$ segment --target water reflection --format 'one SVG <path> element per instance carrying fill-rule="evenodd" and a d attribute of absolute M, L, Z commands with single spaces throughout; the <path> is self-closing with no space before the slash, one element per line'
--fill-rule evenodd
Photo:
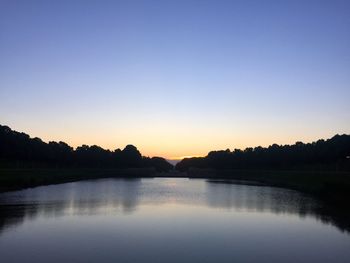
<path fill-rule="evenodd" d="M 349 212 L 338 207 L 335 208 L 328 205 L 323 202 L 312 197 L 293 190 L 281 188 L 253 185 L 236 184 L 229 181 L 209 180 L 207 183 L 207 205 L 218 208 L 234 209 L 237 211 L 271 212 L 275 214 L 296 214 L 302 218 L 309 216 L 314 218 L 325 224 L 332 224 L 342 231 L 350 232 L 350 216 Z"/>
<path fill-rule="evenodd" d="M 236 211 L 255 212 L 268 212 L 276 214 L 295 214 L 300 217 L 311 216 L 325 223 L 329 223 L 344 231 L 350 231 L 350 219 L 347 214 L 330 208 L 315 199 L 292 190 L 262 186 L 242 185 L 233 184 L 228 182 L 180 179 L 103 179 L 97 180 L 39 187 L 20 191 L 0 194 L 0 231 L 22 223 L 27 220 L 32 220 L 39 216 L 44 217 L 58 217 L 66 215 L 78 215 L 85 216 L 122 213 L 126 214 L 135 212 L 139 206 L 149 204 L 156 205 L 185 204 L 211 207 L 217 209 L 227 209 Z"/>
<path fill-rule="evenodd" d="M 130 180 L 120 179 L 107 179 L 46 186 L 14 192 L 0 194 L 0 252 L 2 262 L 44 262 L 228 262 L 274 262 L 345 262 L 350 255 L 350 235 L 337 229 L 349 230 L 349 219 L 326 208 L 319 201 L 294 191 L 263 186 L 245 185 L 238 185 L 227 182 L 213 182 L 200 179 L 159 178 Z"/>
<path fill-rule="evenodd" d="M 57 217 L 69 214 L 74 215 L 93 215 L 107 213 L 120 210 L 124 213 L 130 213 L 134 211 L 138 205 L 139 191 L 141 183 L 141 179 L 120 179 L 118 180 L 106 180 L 79 182 L 57 185 L 46 186 L 14 192 L 0 194 L 0 231 L 7 227 L 21 223 L 26 220 L 32 219 L 38 216 L 51 217 Z"/>

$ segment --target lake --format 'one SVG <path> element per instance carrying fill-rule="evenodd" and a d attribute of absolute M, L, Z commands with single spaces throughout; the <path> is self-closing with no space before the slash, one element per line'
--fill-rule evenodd
<path fill-rule="evenodd" d="M 237 184 L 226 181 L 210 181 L 203 179 L 165 178 L 145 179 L 104 179 L 45 186 L 0 194 L 0 262 L 196 262 L 349 262 L 350 254 L 350 237 L 346 222 L 336 215 L 331 214 L 319 201 L 296 191 L 265 186 Z"/>

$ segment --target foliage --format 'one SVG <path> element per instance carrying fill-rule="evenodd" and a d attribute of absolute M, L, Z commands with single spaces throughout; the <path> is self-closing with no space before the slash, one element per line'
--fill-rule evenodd
<path fill-rule="evenodd" d="M 307 143 L 298 142 L 292 145 L 280 145 L 274 144 L 266 148 L 261 147 L 249 148 L 242 150 L 236 149 L 232 151 L 226 150 L 209 152 L 208 156 L 201 158 L 187 158 L 183 160 L 176 165 L 176 170 L 185 171 L 192 167 L 199 168 L 226 169 L 248 169 L 281 170 L 328 170 L 341 171 L 343 170 L 350 171 L 350 135 L 336 135 L 332 138 L 327 140 L 318 140 L 317 142 Z"/>
<path fill-rule="evenodd" d="M 68 167 L 97 168 L 138 168 L 153 167 L 160 171 L 166 171 L 170 170 L 174 167 L 163 158 L 159 157 L 155 157 L 151 158 L 142 156 L 135 146 L 131 145 L 127 145 L 123 150 L 117 149 L 114 151 L 107 150 L 95 145 L 91 146 L 85 145 L 80 146 L 75 149 L 63 142 L 53 142 L 45 143 L 39 138 L 30 138 L 27 134 L 14 131 L 8 127 L 0 125 L 0 165 L 7 167 L 23 168 Z"/>

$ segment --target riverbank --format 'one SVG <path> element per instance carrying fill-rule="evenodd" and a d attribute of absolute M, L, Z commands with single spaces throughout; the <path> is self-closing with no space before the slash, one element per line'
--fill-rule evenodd
<path fill-rule="evenodd" d="M 120 177 L 132 178 L 141 177 L 151 177 L 156 174 L 156 170 L 153 168 L 138 168 L 116 169 L 87 169 L 75 168 L 65 169 L 67 168 L 57 169 L 50 168 L 48 169 L 0 169 L 0 192 L 19 190 L 26 188 L 34 187 L 44 185 L 57 184 L 77 181 L 94 179 Z"/>

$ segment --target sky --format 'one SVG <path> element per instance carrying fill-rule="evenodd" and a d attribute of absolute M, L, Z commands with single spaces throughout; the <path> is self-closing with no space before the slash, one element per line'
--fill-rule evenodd
<path fill-rule="evenodd" d="M 133 144 L 146 156 L 161 156 L 172 159 L 188 156 L 203 156 L 212 150 L 241 148 L 276 144 L 291 144 L 297 141 L 311 142 L 321 138 L 329 138 L 336 134 L 350 133 L 350 1 L 297 1 L 213 1 L 166 1 L 33 1 L 0 0 L 0 123 L 47 141 L 64 141 L 75 147 L 83 144 L 98 145 L 107 149 L 123 148 L 128 144 Z"/>

